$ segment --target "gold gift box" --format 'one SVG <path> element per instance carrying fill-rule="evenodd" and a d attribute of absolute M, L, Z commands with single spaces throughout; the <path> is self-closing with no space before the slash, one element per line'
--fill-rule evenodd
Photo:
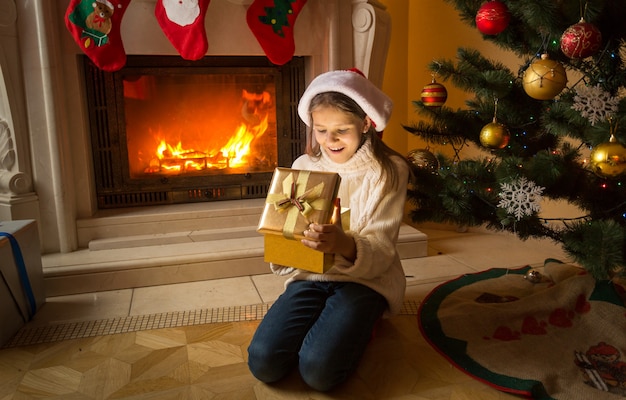
<path fill-rule="evenodd" d="M 303 233 L 311 223 L 325 224 L 330 222 L 333 213 L 334 201 L 336 199 L 341 179 L 337 173 L 301 170 L 280 167 L 275 169 L 271 182 L 264 209 L 260 219 L 257 231 L 266 234 L 281 235 L 289 239 L 304 239 Z"/>
<path fill-rule="evenodd" d="M 281 235 L 269 233 L 264 235 L 264 261 L 280 265 L 288 266 L 317 273 L 325 273 L 334 265 L 334 254 L 325 253 L 306 247 L 298 240 L 289 239 Z M 350 210 L 347 208 L 342 208 L 341 215 L 342 225 L 344 230 L 348 230 L 350 225 Z"/>

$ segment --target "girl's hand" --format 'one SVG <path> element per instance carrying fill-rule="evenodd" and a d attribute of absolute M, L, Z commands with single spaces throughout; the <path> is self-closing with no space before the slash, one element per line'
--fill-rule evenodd
<path fill-rule="evenodd" d="M 340 198 L 335 201 L 333 217 L 333 223 L 329 224 L 319 224 L 313 223 L 309 225 L 308 230 L 304 232 L 306 238 L 301 241 L 307 247 L 326 253 L 331 253 L 338 254 L 350 261 L 356 260 L 356 245 L 352 237 L 346 235 L 343 229 L 341 221 L 341 213 Z"/>

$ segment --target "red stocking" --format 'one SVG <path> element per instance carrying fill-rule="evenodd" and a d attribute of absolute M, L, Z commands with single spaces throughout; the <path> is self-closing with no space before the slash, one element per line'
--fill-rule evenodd
<path fill-rule="evenodd" d="M 115 71 L 123 67 L 126 62 L 126 55 L 121 38 L 120 29 L 121 20 L 131 0 L 71 0 L 65 15 L 65 24 L 75 41 L 98 68 L 107 71 Z"/>
<path fill-rule="evenodd" d="M 293 27 L 299 13 L 308 0 L 254 0 L 247 11 L 247 21 L 248 25 L 271 62 L 277 65 L 282 65 L 289 61 L 293 56 L 295 50 L 295 46 L 293 34 Z"/>
<path fill-rule="evenodd" d="M 163 31 L 182 58 L 189 60 L 196 60 L 201 58 L 206 54 L 208 47 L 208 42 L 206 37 L 205 22 L 205 17 L 210 1 L 211 0 L 157 0 L 155 11 L 156 18 Z"/>

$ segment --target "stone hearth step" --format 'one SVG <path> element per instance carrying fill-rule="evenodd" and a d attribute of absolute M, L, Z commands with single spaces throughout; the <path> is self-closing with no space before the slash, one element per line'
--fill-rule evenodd
<path fill-rule="evenodd" d="M 138 248 L 149 246 L 165 246 L 237 239 L 250 246 L 253 238 L 263 237 L 256 231 L 256 227 L 236 227 L 216 229 L 182 232 L 165 234 L 140 235 L 92 240 L 89 244 L 89 251 L 95 251 Z M 426 235 L 406 223 L 401 226 L 397 245 L 401 259 L 421 257 L 425 256 L 427 240 Z"/>
<path fill-rule="evenodd" d="M 196 240 L 181 240 L 181 233 L 162 235 L 103 239 L 92 245 L 99 250 L 85 249 L 65 254 L 43 255 L 44 275 L 47 296 L 56 296 L 70 294 L 123 289 L 204 280 L 263 274 L 268 273 L 268 265 L 263 259 L 263 237 L 252 228 L 235 230 L 244 236 L 232 237 L 236 232 L 225 230 L 219 233 L 223 238 L 215 240 L 214 233 L 205 233 L 199 232 L 194 236 Z M 397 246 L 402 260 L 427 256 L 427 236 L 411 226 L 403 225 Z M 198 240 L 202 238 L 210 240 Z"/>
<path fill-rule="evenodd" d="M 79 221 L 79 233 L 88 238 L 80 250 L 69 253 L 45 254 L 42 259 L 47 296 L 52 296 L 122 289 L 263 274 L 269 273 L 268 265 L 263 259 L 263 236 L 255 231 L 263 205 L 263 200 L 249 200 L 232 203 L 224 202 L 207 205 L 189 205 L 175 207 L 128 210 Z M 401 227 L 398 244 L 398 249 L 402 260 L 427 256 L 427 235 L 406 224 Z"/>
<path fill-rule="evenodd" d="M 206 230 L 178 232 L 163 234 L 149 234 L 99 239 L 93 240 L 89 242 L 89 250 L 94 251 L 150 246 L 199 242 L 230 239 L 241 239 L 260 236 L 255 227 L 244 227 L 222 228 Z"/>

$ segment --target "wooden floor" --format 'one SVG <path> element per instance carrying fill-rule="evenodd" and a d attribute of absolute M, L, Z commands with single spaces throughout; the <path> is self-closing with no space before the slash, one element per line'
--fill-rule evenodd
<path fill-rule="evenodd" d="M 403 314 L 391 318 L 381 323 L 356 373 L 347 383 L 328 393 L 317 393 L 307 388 L 296 372 L 278 384 L 268 385 L 258 382 L 249 372 L 246 363 L 248 345 L 259 321 L 224 322 L 128 332 L 0 349 L 0 399 L 152 399 L 275 400 L 336 399 L 469 400 L 514 399 L 518 397 L 500 392 L 471 378 L 451 365 L 425 342 L 418 329 L 416 314 Z"/>

